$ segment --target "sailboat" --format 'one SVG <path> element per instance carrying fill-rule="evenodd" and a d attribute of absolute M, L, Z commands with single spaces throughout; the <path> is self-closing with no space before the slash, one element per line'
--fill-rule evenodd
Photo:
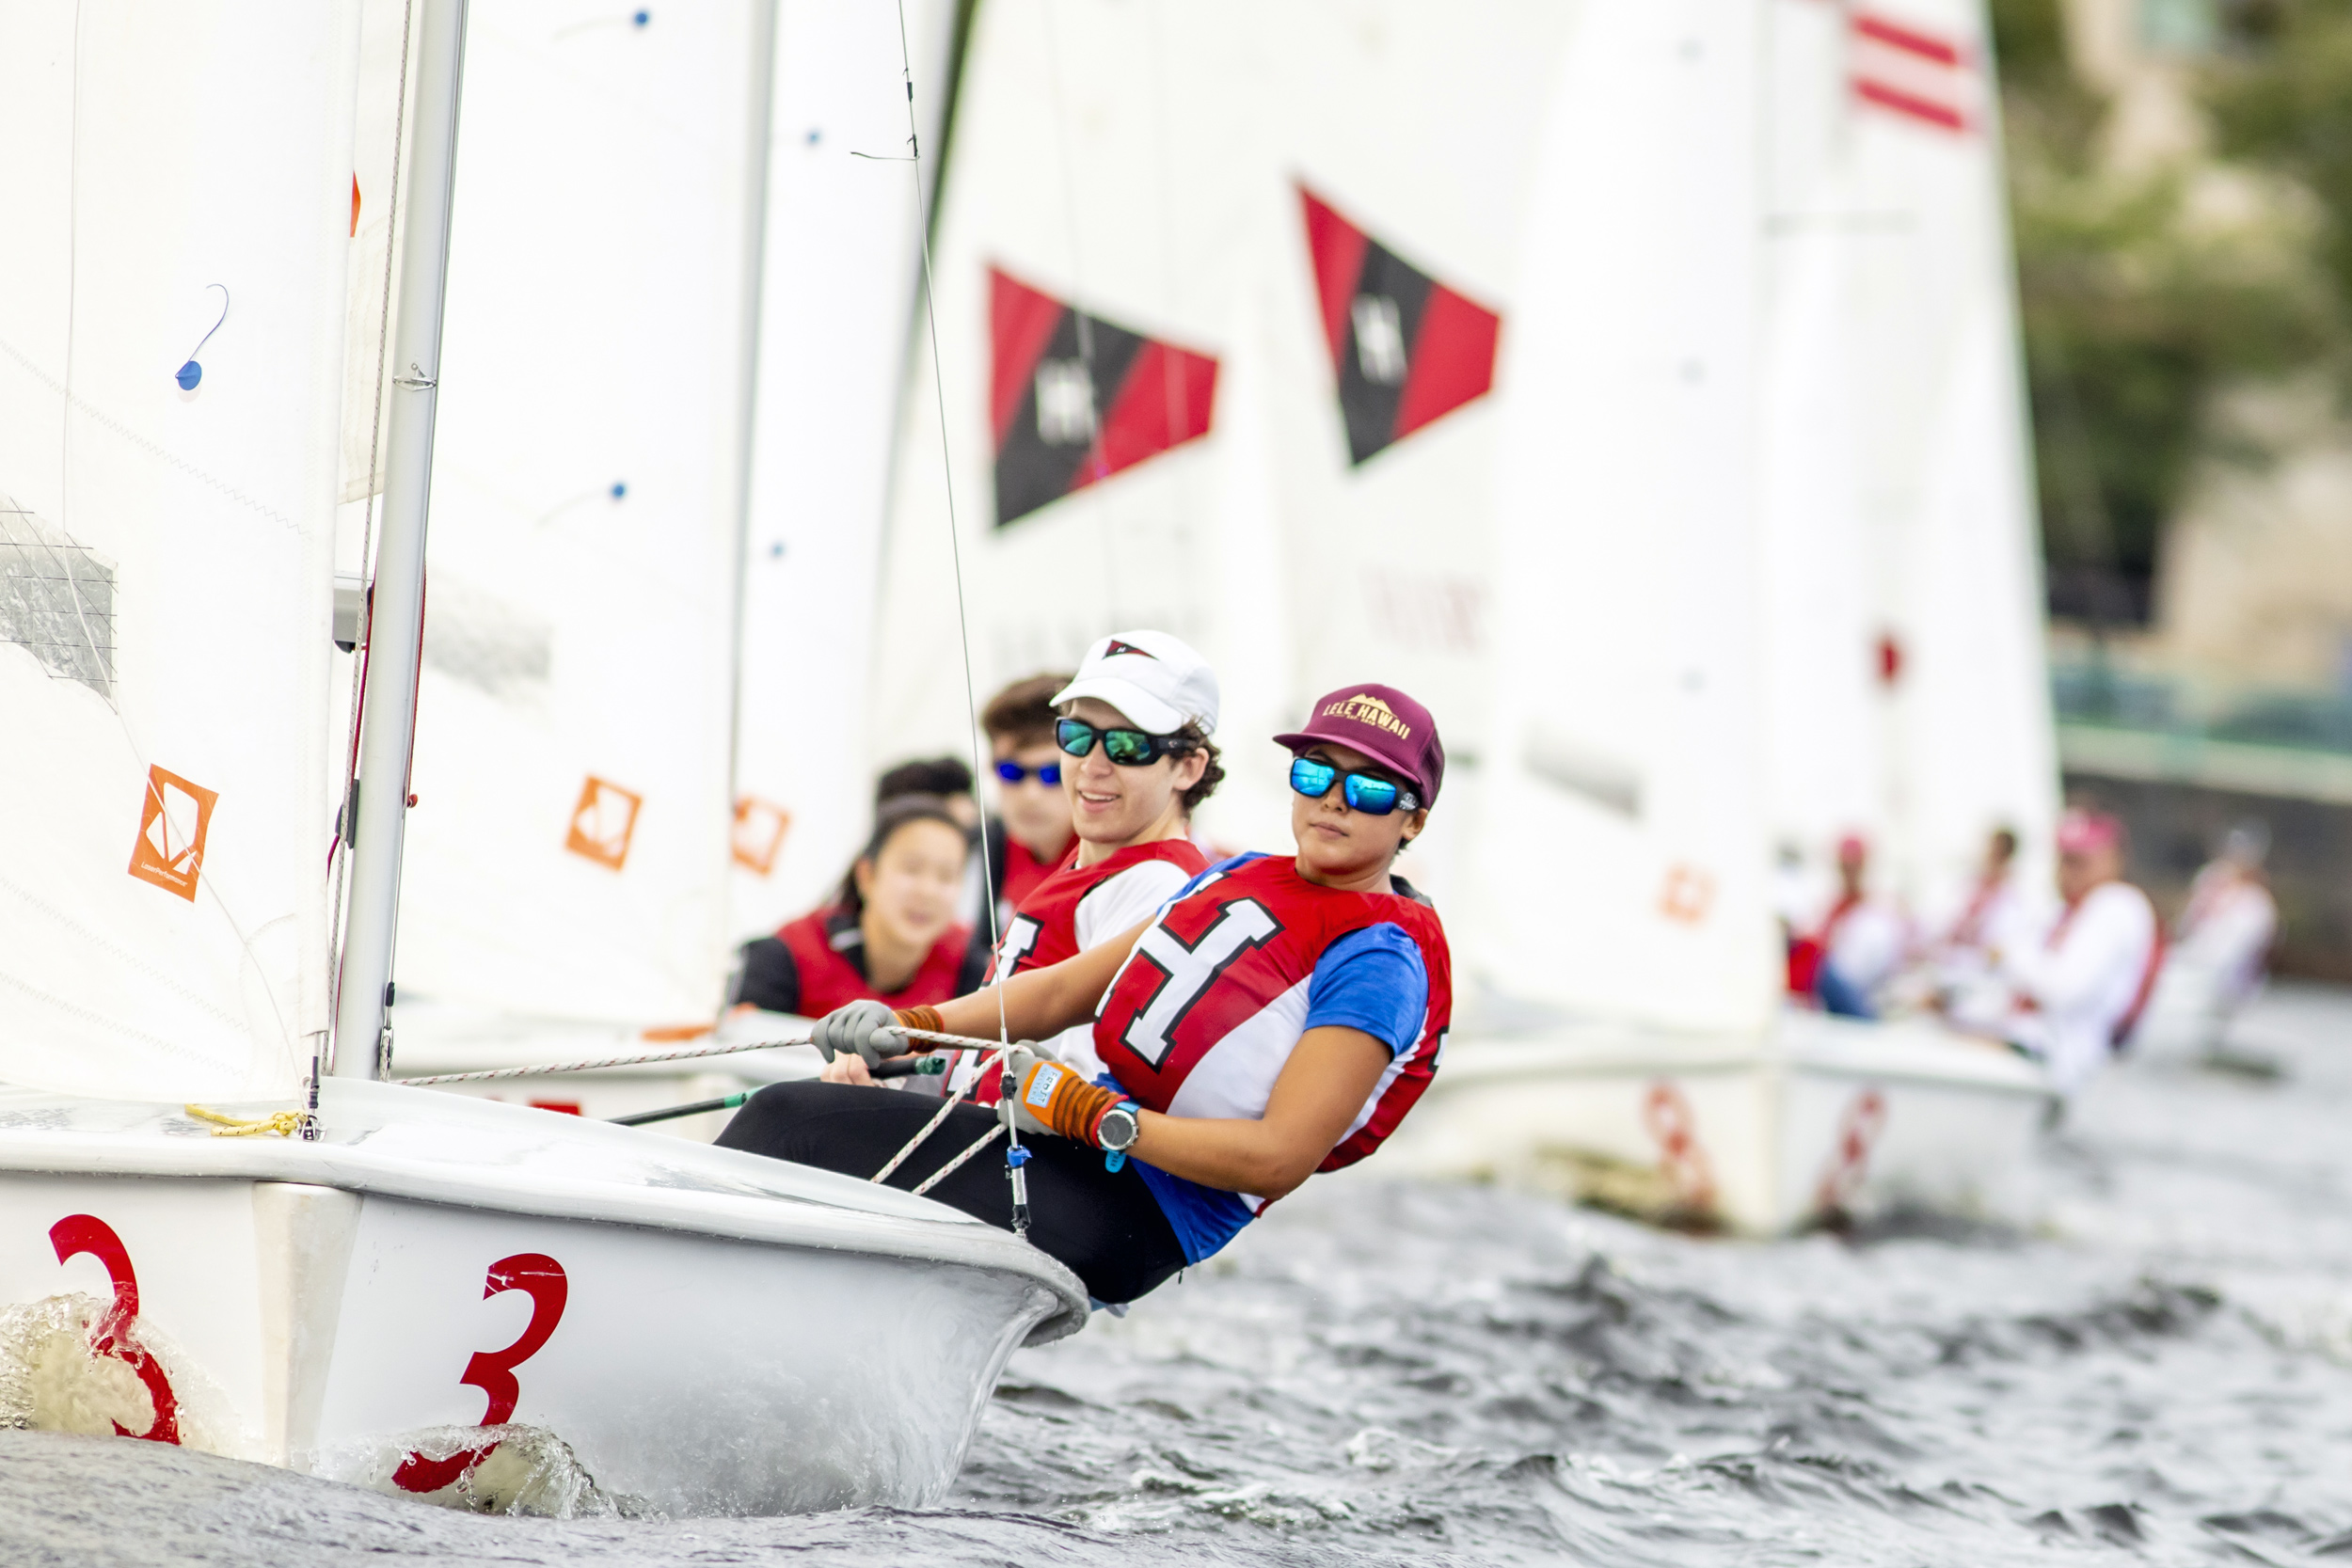
<path fill-rule="evenodd" d="M 464 409 L 467 351 L 441 332 L 468 8 L 463 0 L 197 0 L 167 9 L 84 2 L 15 7 L 0 55 L 0 200 L 12 216 L 0 287 L 0 1422 L 171 1443 L 475 1508 L 716 1514 L 934 1500 L 949 1484 L 1006 1356 L 1082 1324 L 1087 1297 L 1067 1271 L 1009 1233 L 874 1184 L 572 1117 L 386 1084 L 404 831 L 427 770 L 410 773 L 437 402 Z M 479 7 L 494 84 L 499 37 L 629 37 L 645 14 L 553 4 Z M 747 3 L 679 21 L 727 33 L 742 71 L 764 79 L 775 8 Z M 363 660 L 356 792 L 336 722 L 339 637 Z M 725 770 L 692 765 L 718 802 L 702 819 L 728 823 Z M 339 546 L 338 516 L 363 522 L 362 548 Z M 338 605 L 337 566 L 364 578 Z"/>
<path fill-rule="evenodd" d="M 1808 58 L 1788 0 L 1715 0 L 1694 7 L 1486 5 L 1431 15 L 1336 7 L 1162 8 L 1038 3 L 991 6 L 974 26 L 936 253 L 944 374 L 916 362 L 902 451 L 940 439 L 930 411 L 944 401 L 982 685 L 1047 668 L 1117 624 L 1163 625 L 1200 645 L 1228 683 L 1229 785 L 1200 815 L 1212 841 L 1277 850 L 1288 841 L 1277 731 L 1309 695 L 1349 678 L 1396 683 L 1433 704 L 1453 756 L 1442 803 L 1402 869 L 1436 898 L 1470 990 L 1434 1086 L 1381 1154 L 1380 1172 L 1496 1176 L 1565 1166 L 1580 1191 L 1762 1234 L 1906 1204 L 2018 1218 L 2046 1092 L 2031 1065 L 1923 1023 L 1850 1024 L 1786 1006 L 1770 880 L 1797 743 L 1817 743 L 1875 822 L 1911 822 L 1901 856 L 1946 874 L 2003 811 L 2027 828 L 2050 816 L 2048 749 L 2036 750 L 2031 557 L 1990 121 L 1979 121 L 1937 187 L 1908 188 L 1900 156 L 1847 175 L 1916 123 L 1860 96 L 1849 66 L 1860 13 L 1840 7 Z M 1853 259 L 1768 256 L 1800 173 L 1807 198 L 1837 179 L 1937 208 L 1962 190 L 1965 354 L 1939 342 L 1928 411 L 1896 436 L 1856 420 L 1904 367 L 1863 360 Z M 898 732 L 948 741 L 963 721 L 937 641 L 911 636 L 883 650 L 875 701 Z M 940 560 L 896 529 L 884 602 L 897 624 L 920 626 L 953 607 Z M 1869 662 L 1883 627 L 1911 641 L 1916 739 L 1899 740 Z M 1951 732 L 2022 689 L 2013 718 L 1947 801 Z M 1758 131 L 1806 113 L 1824 123 L 1811 165 L 1768 174 Z M 903 456 L 897 499 L 905 518 L 944 510 L 937 467 Z M 1956 553 L 1999 604 L 1983 616 L 1935 597 Z M 1782 588 L 1815 590 L 1807 549 L 1829 552 L 1828 626 Z M 1883 471 L 1904 473 L 1911 510 L 1892 523 L 1872 511 Z M 1965 702 L 1938 695 L 1989 657 L 2002 682 Z M 1792 451 L 1788 424 L 1825 412 L 1842 425 Z M 1874 532 L 1900 535 L 1901 556 L 1879 573 Z M 1191 401 L 1169 366 L 1210 365 Z M 1981 56 L 1981 16 L 1947 19 Z"/>

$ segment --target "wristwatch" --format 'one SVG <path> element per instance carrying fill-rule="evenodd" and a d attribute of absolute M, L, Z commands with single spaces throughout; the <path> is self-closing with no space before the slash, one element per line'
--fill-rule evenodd
<path fill-rule="evenodd" d="M 1139 1134 L 1138 1105 L 1132 1100 L 1123 1100 L 1104 1113 L 1096 1127 L 1096 1140 L 1105 1153 L 1105 1169 L 1116 1173 L 1124 1164 L 1127 1151 L 1136 1142 Z"/>

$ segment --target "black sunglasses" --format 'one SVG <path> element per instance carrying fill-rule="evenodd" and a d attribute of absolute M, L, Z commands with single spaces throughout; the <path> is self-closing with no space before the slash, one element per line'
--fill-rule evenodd
<path fill-rule="evenodd" d="M 1147 767 L 1165 756 L 1185 754 L 1196 749 L 1196 742 L 1184 735 L 1154 735 L 1139 729 L 1121 727 L 1099 727 L 1066 717 L 1057 721 L 1056 741 L 1062 751 L 1074 758 L 1090 754 L 1099 737 L 1107 757 L 1113 764 L 1123 767 Z"/>

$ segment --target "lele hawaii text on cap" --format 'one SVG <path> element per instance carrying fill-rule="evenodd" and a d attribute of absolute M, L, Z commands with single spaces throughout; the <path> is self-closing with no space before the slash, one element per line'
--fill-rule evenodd
<path fill-rule="evenodd" d="M 1138 629 L 1104 638 L 1090 645 L 1072 682 L 1051 699 L 1055 707 L 1085 697 L 1106 703 L 1141 729 L 1159 736 L 1178 733 L 1188 721 L 1198 722 L 1204 733 L 1214 735 L 1219 713 L 1219 688 L 1212 668 L 1190 646 L 1169 633 Z"/>
<path fill-rule="evenodd" d="M 1414 784 L 1424 806 L 1434 802 L 1441 784 L 1446 758 L 1434 719 L 1423 705 L 1396 689 L 1379 684 L 1339 689 L 1313 704 L 1307 722 L 1299 731 L 1275 736 L 1274 740 L 1296 752 L 1320 742 L 1346 746 L 1371 758 Z"/>

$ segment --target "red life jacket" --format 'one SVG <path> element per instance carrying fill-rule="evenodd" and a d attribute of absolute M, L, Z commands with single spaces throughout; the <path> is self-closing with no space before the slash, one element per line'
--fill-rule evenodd
<path fill-rule="evenodd" d="M 953 998 L 971 937 L 969 927 L 954 926 L 937 941 L 905 989 L 894 993 L 882 993 L 868 981 L 860 964 L 847 956 L 843 948 L 863 949 L 857 924 L 845 908 L 833 907 L 817 910 L 784 926 L 775 934 L 792 955 L 801 983 L 801 1013 L 817 1018 L 852 1000 L 874 999 L 893 1007 L 936 1005 Z"/>
<path fill-rule="evenodd" d="M 1130 846 L 1091 865 L 1078 866 L 1075 846 L 1061 866 L 1042 879 L 1006 925 L 991 966 L 990 984 L 1001 974 L 1017 974 L 1063 961 L 1080 952 L 1075 927 L 1078 909 L 1084 898 L 1105 881 L 1138 864 L 1157 861 L 1175 864 L 1189 877 L 1207 869 L 1207 857 L 1187 839 L 1177 838 Z M 972 1085 L 971 1097 L 977 1105 L 994 1105 L 1001 1097 L 996 1073 Z M 1012 957 L 1009 970 L 1005 969 L 1007 954 Z"/>
<path fill-rule="evenodd" d="M 1041 861 L 1025 845 L 1006 834 L 1002 850 L 1002 863 L 998 869 L 999 909 L 1021 909 L 1036 888 L 1050 877 L 1076 852 L 1074 838 L 1071 850 L 1057 862 Z"/>
<path fill-rule="evenodd" d="M 1168 862 L 1193 877 L 1208 868 L 1207 858 L 1189 839 L 1175 838 L 1127 847 L 1091 865 L 1077 865 L 1075 848 L 1061 866 L 1043 879 L 1022 903 L 1000 938 L 991 979 L 1003 971 L 1007 954 L 1013 959 L 1009 973 L 1016 974 L 1063 961 L 1080 952 L 1075 927 L 1079 903 L 1100 884 L 1137 864 L 1154 861 Z"/>
<path fill-rule="evenodd" d="M 1788 990 L 1793 995 L 1811 996 L 1816 992 L 1820 967 L 1826 958 L 1839 924 L 1863 901 L 1859 894 L 1843 894 L 1826 916 L 1817 932 L 1811 935 L 1792 937 L 1788 945 Z"/>
<path fill-rule="evenodd" d="M 1420 1037 L 1395 1055 L 1352 1126 L 1318 1168 L 1332 1171 L 1365 1158 L 1398 1125 L 1433 1078 L 1450 1022 L 1450 951 L 1436 912 L 1412 899 L 1391 894 L 1341 892 L 1305 880 L 1290 858 L 1261 857 L 1219 872 L 1172 906 L 1146 931 L 1103 999 L 1095 1024 L 1094 1048 L 1118 1081 L 1140 1104 L 1165 1113 L 1212 1117 L 1262 1117 L 1271 1086 L 1304 1032 L 1310 979 L 1327 947 L 1351 932 L 1385 923 L 1400 927 L 1421 952 L 1429 991 Z"/>

